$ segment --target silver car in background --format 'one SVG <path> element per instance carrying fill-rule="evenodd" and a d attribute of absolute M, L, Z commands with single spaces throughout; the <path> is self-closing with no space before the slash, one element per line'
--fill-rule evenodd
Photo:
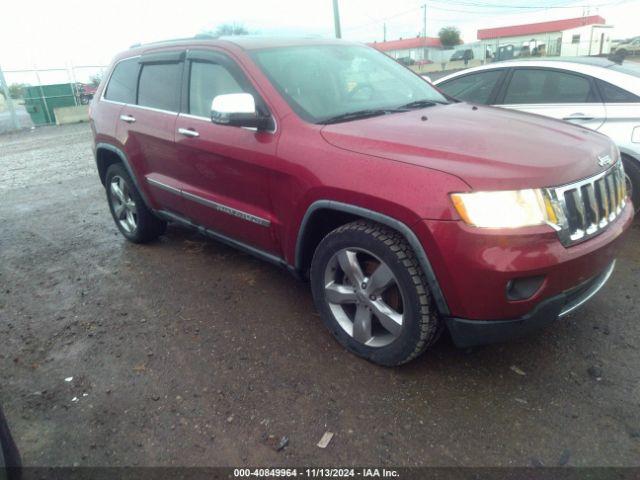
<path fill-rule="evenodd" d="M 640 64 L 626 61 L 621 65 L 606 59 L 590 57 L 562 58 L 553 59 L 505 61 L 460 71 L 433 81 L 436 86 L 452 97 L 472 103 L 498 106 L 556 118 L 596 130 L 612 138 L 621 151 L 629 186 L 636 211 L 640 208 Z"/>

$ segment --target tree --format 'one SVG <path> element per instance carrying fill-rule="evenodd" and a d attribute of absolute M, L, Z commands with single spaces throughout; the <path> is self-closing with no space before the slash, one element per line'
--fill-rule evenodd
<path fill-rule="evenodd" d="M 23 83 L 14 83 L 8 86 L 8 87 L 11 98 L 16 99 L 23 98 L 24 96 L 25 89 L 27 85 Z"/>
<path fill-rule="evenodd" d="M 218 26 L 214 29 L 205 30 L 201 32 L 202 34 L 209 35 L 217 37 L 223 36 L 246 35 L 250 33 L 242 24 L 236 23 L 230 24 L 222 24 Z"/>
<path fill-rule="evenodd" d="M 449 27 L 443 27 L 439 32 L 439 37 L 441 44 L 445 47 L 452 47 L 461 44 L 462 42 L 459 29 L 450 25 Z"/>
<path fill-rule="evenodd" d="M 89 78 L 89 84 L 94 87 L 98 87 L 102 79 L 103 75 L 102 73 L 96 73 L 98 74 L 91 75 Z"/>

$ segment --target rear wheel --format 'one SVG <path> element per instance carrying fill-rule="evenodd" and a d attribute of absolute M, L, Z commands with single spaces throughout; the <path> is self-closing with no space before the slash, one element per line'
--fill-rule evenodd
<path fill-rule="evenodd" d="M 144 243 L 152 241 L 162 234 L 166 228 L 166 222 L 159 219 L 148 209 L 126 169 L 120 164 L 114 164 L 107 169 L 105 186 L 107 198 L 110 210 L 116 225 L 125 238 L 134 243 Z"/>
<path fill-rule="evenodd" d="M 413 251 L 404 238 L 395 231 L 374 223 L 359 221 L 338 228 L 325 237 L 317 248 L 313 259 L 311 271 L 312 290 L 315 303 L 325 324 L 339 342 L 352 352 L 373 362 L 387 366 L 399 365 L 411 360 L 419 355 L 436 340 L 440 331 L 440 321 L 432 305 L 431 297 L 422 271 Z"/>
<path fill-rule="evenodd" d="M 640 211 L 640 162 L 626 155 L 622 155 L 627 184 L 627 191 L 632 200 L 636 212 Z"/>

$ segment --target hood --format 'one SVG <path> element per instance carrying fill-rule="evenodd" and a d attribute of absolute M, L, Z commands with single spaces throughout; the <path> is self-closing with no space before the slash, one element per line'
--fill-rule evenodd
<path fill-rule="evenodd" d="M 457 176 L 475 190 L 502 190 L 556 186 L 568 183 L 594 175 L 606 169 L 598 164 L 598 156 L 612 155 L 613 144 L 607 137 L 587 129 L 544 117 L 492 107 L 456 103 L 325 126 L 321 131 L 325 140 L 338 148 L 416 165 L 445 172 Z"/>

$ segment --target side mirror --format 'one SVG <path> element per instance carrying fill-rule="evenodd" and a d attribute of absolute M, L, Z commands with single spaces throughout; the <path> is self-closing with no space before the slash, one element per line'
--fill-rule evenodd
<path fill-rule="evenodd" d="M 211 107 L 211 119 L 214 124 L 252 128 L 259 130 L 268 130 L 273 128 L 273 121 L 271 117 L 267 115 L 263 115 L 257 111 L 254 97 L 248 93 L 220 94 L 213 99 Z"/>

